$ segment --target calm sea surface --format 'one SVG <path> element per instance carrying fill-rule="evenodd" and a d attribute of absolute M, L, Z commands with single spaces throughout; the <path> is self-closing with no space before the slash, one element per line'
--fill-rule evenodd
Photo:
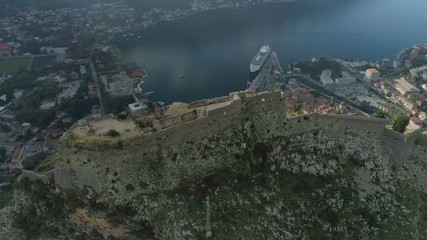
<path fill-rule="evenodd" d="M 301 2 L 253 6 L 236 10 L 230 9 L 200 13 L 178 21 L 161 23 L 143 31 L 133 33 L 134 37 L 119 37 L 116 42 L 123 50 L 127 59 L 138 63 L 150 74 L 146 80 L 145 89 L 153 92 L 152 99 L 170 103 L 174 101 L 188 101 L 225 95 L 232 91 L 245 89 L 249 74 L 249 63 L 262 44 L 269 44 L 277 53 L 282 65 L 286 69 L 287 64 L 310 59 L 315 56 L 376 60 L 387 58 L 393 59 L 401 49 L 417 43 L 427 42 L 427 13 L 427 0 L 307 0 Z"/>

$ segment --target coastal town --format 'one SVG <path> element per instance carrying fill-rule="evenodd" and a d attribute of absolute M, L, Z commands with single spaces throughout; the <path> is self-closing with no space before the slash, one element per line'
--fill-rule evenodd
<path fill-rule="evenodd" d="M 115 37 L 143 38 L 144 36 L 136 34 L 137 30 L 144 29 L 163 21 L 170 21 L 186 17 L 198 12 L 221 8 L 238 8 L 258 3 L 287 2 L 270 0 L 258 1 L 206 1 L 194 0 L 187 9 L 166 10 L 155 8 L 142 12 L 122 2 L 95 4 L 82 8 L 64 8 L 52 10 L 32 9 L 18 12 L 15 16 L 0 19 L 0 188 L 7 190 L 21 170 L 32 169 L 58 149 L 61 136 L 75 123 L 110 114 L 138 117 L 161 118 L 168 107 L 162 102 L 154 102 L 149 99 L 150 92 L 145 91 L 144 84 L 148 72 L 136 64 L 125 61 L 119 48 L 112 43 Z M 425 128 L 424 122 L 427 118 L 427 45 L 416 45 L 403 50 L 396 59 L 385 59 L 374 62 L 359 60 L 314 58 L 306 62 L 290 64 L 286 73 L 277 67 L 273 72 L 267 71 L 277 83 L 267 82 L 268 89 L 261 88 L 254 91 L 267 91 L 282 90 L 286 97 L 285 102 L 290 116 L 303 113 L 338 114 L 357 116 L 386 118 L 391 121 L 400 116 L 408 116 L 410 129 Z"/>
<path fill-rule="evenodd" d="M 126 34 L 127 37 L 129 31 L 141 30 L 152 26 L 160 22 L 175 20 L 190 16 L 196 13 L 211 10 L 223 8 L 238 8 L 256 4 L 262 4 L 280 2 L 290 2 L 294 0 L 267 0 L 251 1 L 245 0 L 233 1 L 211 0 L 213 1 L 194 0 L 187 8 L 185 4 L 180 8 L 170 10 L 157 8 L 147 9 L 140 9 L 126 4 L 121 1 L 109 3 L 99 3 L 80 8 L 64 8 L 53 10 L 42 10 L 32 9 L 25 11 L 19 11 L 15 16 L 2 19 L 0 19 L 0 25 L 2 40 L 9 42 L 11 55 L 20 55 L 27 52 L 21 52 L 27 50 L 21 47 L 29 42 L 33 45 L 60 45 L 66 42 L 75 43 L 79 43 L 82 34 L 95 36 L 101 42 L 105 43 L 110 41 L 118 34 Z M 140 38 L 143 36 L 136 36 L 131 33 L 130 37 Z"/>
<path fill-rule="evenodd" d="M 135 64 L 123 61 L 121 51 L 111 43 L 116 36 L 124 36 L 132 38 L 143 38 L 131 32 L 144 29 L 163 21 L 170 21 L 186 17 L 198 12 L 221 8 L 237 8 L 258 3 L 285 2 L 285 0 L 273 1 L 269 0 L 257 1 L 196 1 L 177 9 L 143 8 L 128 5 L 121 1 L 91 4 L 86 6 L 49 9 L 18 9 L 11 5 L 5 5 L 8 11 L 17 13 L 0 19 L 0 189 L 7 191 L 16 177 L 22 169 L 32 169 L 42 160 L 57 150 L 59 146 L 59 139 L 65 131 L 78 121 L 102 116 L 107 113 L 120 114 L 126 111 L 133 115 L 141 115 L 149 113 L 161 115 L 164 103 L 151 101 L 146 97 L 151 93 L 142 88 L 147 72 Z"/>
<path fill-rule="evenodd" d="M 314 89 L 320 88 L 328 92 L 332 96 L 343 98 L 342 102 L 349 106 L 356 105 L 363 112 L 370 114 L 378 111 L 382 111 L 392 119 L 400 115 L 405 115 L 410 116 L 410 123 L 419 127 L 423 127 L 422 122 L 427 118 L 426 109 L 427 111 L 426 93 L 427 87 L 426 83 L 427 79 L 427 45 L 420 44 L 403 50 L 395 60 L 383 59 L 382 61 L 370 62 L 359 60 L 314 58 L 308 62 L 296 64 L 291 68 L 289 73 L 299 76 L 305 80 L 315 85 Z M 333 69 L 327 69 L 328 65 Z"/>

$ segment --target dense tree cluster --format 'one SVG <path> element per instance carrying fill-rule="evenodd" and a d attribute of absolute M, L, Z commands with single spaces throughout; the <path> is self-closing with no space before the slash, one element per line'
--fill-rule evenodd
<path fill-rule="evenodd" d="M 318 60 L 314 62 L 308 61 L 301 63 L 297 64 L 296 67 L 300 68 L 302 72 L 313 76 L 317 76 L 321 75 L 322 71 L 327 69 L 332 70 L 333 74 L 332 75 L 333 78 L 336 78 L 340 76 L 342 69 L 342 67 L 338 62 L 324 58 L 319 58 Z"/>
<path fill-rule="evenodd" d="M 412 62 L 412 67 L 417 68 L 415 67 L 420 67 L 426 65 L 427 65 L 427 49 L 421 49 L 417 56 Z"/>
<path fill-rule="evenodd" d="M 408 116 L 402 115 L 396 118 L 393 126 L 393 130 L 397 131 L 401 133 L 405 132 L 406 128 L 409 123 L 410 119 Z"/>
<path fill-rule="evenodd" d="M 375 111 L 374 117 L 377 118 L 385 118 L 385 113 L 382 111 L 377 111 L 376 113 Z"/>
<path fill-rule="evenodd" d="M 118 96 L 104 95 L 103 100 L 106 112 L 108 113 L 112 113 L 116 115 L 119 114 L 124 111 L 126 107 L 130 104 L 134 102 L 134 100 L 132 96 L 131 95 L 127 96 Z"/>
<path fill-rule="evenodd" d="M 61 90 L 56 81 L 50 79 L 39 81 L 36 80 L 38 76 L 42 76 L 45 74 L 42 70 L 38 72 L 30 72 L 18 75 L 10 79 L 3 82 L 0 86 L 0 95 L 7 94 L 7 101 L 1 104 L 6 104 L 14 98 L 13 94 L 16 89 L 23 90 L 24 93 L 10 109 L 13 111 L 17 119 L 21 122 L 28 122 L 35 126 L 44 128 L 53 120 L 57 111 L 62 111 L 66 113 L 74 119 L 80 119 L 90 114 L 92 106 L 99 104 L 97 97 L 88 97 L 88 84 L 91 80 L 90 75 L 82 76 L 83 83 L 82 83 L 75 96 L 71 98 L 62 99 L 61 103 L 50 109 L 40 109 L 40 105 L 42 101 L 51 98 L 56 98 L 58 94 Z M 71 71 L 78 71 L 72 66 L 63 66 L 64 76 L 68 76 Z M 6 131 L 10 130 L 0 125 L 0 130 Z"/>
<path fill-rule="evenodd" d="M 4 158 L 5 157 L 7 153 L 7 149 L 5 147 L 1 146 L 0 147 L 0 159 Z"/>

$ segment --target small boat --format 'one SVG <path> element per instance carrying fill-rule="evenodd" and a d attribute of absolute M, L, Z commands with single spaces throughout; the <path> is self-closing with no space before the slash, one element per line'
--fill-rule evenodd
<path fill-rule="evenodd" d="M 184 78 L 186 76 L 182 75 L 180 76 L 178 77 L 180 78 Z"/>

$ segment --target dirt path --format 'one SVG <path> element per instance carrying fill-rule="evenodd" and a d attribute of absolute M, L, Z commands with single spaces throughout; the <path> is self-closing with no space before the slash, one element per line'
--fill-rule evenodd
<path fill-rule="evenodd" d="M 415 239 L 419 239 L 421 238 L 419 230 L 419 224 L 421 216 L 420 212 L 421 202 L 422 204 L 421 199 L 419 193 L 417 193 L 417 205 L 415 210 L 416 212 L 414 224 L 415 230 Z"/>
<path fill-rule="evenodd" d="M 73 219 L 78 223 L 85 225 L 88 225 L 97 230 L 105 234 L 106 235 L 111 235 L 115 237 L 121 236 L 125 235 L 128 231 L 124 225 L 114 225 L 108 222 L 104 219 L 91 215 L 87 210 L 83 209 L 76 209 L 76 213 L 72 214 L 72 219 Z"/>

